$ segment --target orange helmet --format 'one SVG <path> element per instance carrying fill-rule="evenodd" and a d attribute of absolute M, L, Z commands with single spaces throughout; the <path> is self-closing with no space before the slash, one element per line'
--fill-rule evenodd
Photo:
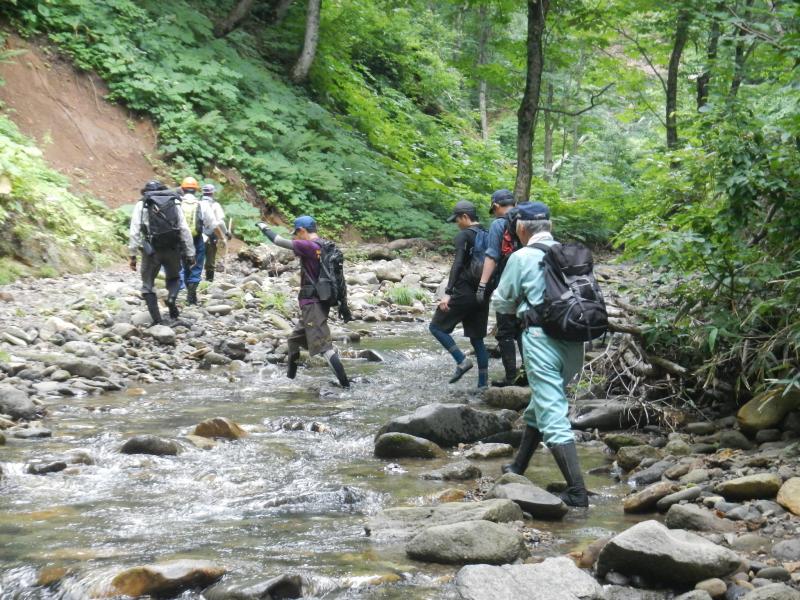
<path fill-rule="evenodd" d="M 197 181 L 194 177 L 189 176 L 184 178 L 181 184 L 181 188 L 186 189 L 192 189 L 197 190 L 199 189 L 199 185 Z"/>

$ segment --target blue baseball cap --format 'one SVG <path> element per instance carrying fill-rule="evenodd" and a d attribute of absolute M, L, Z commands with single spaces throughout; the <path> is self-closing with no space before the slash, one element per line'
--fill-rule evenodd
<path fill-rule="evenodd" d="M 303 215 L 295 219 L 294 224 L 294 229 L 293 234 L 297 234 L 298 230 L 301 228 L 303 228 L 310 232 L 315 232 L 317 228 L 316 222 L 314 218 L 307 215 Z"/>
<path fill-rule="evenodd" d="M 515 202 L 512 191 L 505 189 L 501 189 L 494 192 L 491 197 L 490 213 L 494 213 L 496 206 L 513 206 Z"/>
<path fill-rule="evenodd" d="M 525 202 L 517 205 L 518 214 L 518 218 L 523 221 L 534 220 L 550 220 L 550 210 L 543 202 Z"/>

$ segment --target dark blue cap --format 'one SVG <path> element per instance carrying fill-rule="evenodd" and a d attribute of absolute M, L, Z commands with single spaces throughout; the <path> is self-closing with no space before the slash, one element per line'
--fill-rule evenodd
<path fill-rule="evenodd" d="M 506 189 L 501 189 L 494 192 L 491 196 L 491 200 L 492 204 L 497 204 L 503 206 L 508 206 L 514 204 L 514 199 L 513 194 L 510 190 Z"/>
<path fill-rule="evenodd" d="M 294 224 L 294 229 L 293 234 L 296 234 L 300 228 L 303 228 L 310 232 L 315 232 L 317 228 L 316 222 L 314 218 L 307 215 L 303 215 L 295 219 Z"/>
<path fill-rule="evenodd" d="M 550 210 L 543 202 L 525 202 L 517 205 L 518 214 L 518 218 L 523 221 L 534 220 L 550 220 Z"/>

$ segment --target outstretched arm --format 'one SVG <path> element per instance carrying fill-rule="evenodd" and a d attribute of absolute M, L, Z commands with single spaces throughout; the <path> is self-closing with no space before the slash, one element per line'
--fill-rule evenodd
<path fill-rule="evenodd" d="M 274 231 L 264 222 L 260 222 L 256 225 L 262 233 L 276 245 L 293 251 L 293 246 L 292 241 L 282 237 Z"/>

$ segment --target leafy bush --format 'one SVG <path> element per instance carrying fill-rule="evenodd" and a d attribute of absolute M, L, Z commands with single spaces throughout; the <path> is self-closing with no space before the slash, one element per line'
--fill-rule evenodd
<path fill-rule="evenodd" d="M 394 285 L 387 290 L 386 297 L 394 304 L 408 306 L 413 305 L 416 300 L 428 300 L 428 294 L 424 291 L 419 289 L 401 285 Z"/>

